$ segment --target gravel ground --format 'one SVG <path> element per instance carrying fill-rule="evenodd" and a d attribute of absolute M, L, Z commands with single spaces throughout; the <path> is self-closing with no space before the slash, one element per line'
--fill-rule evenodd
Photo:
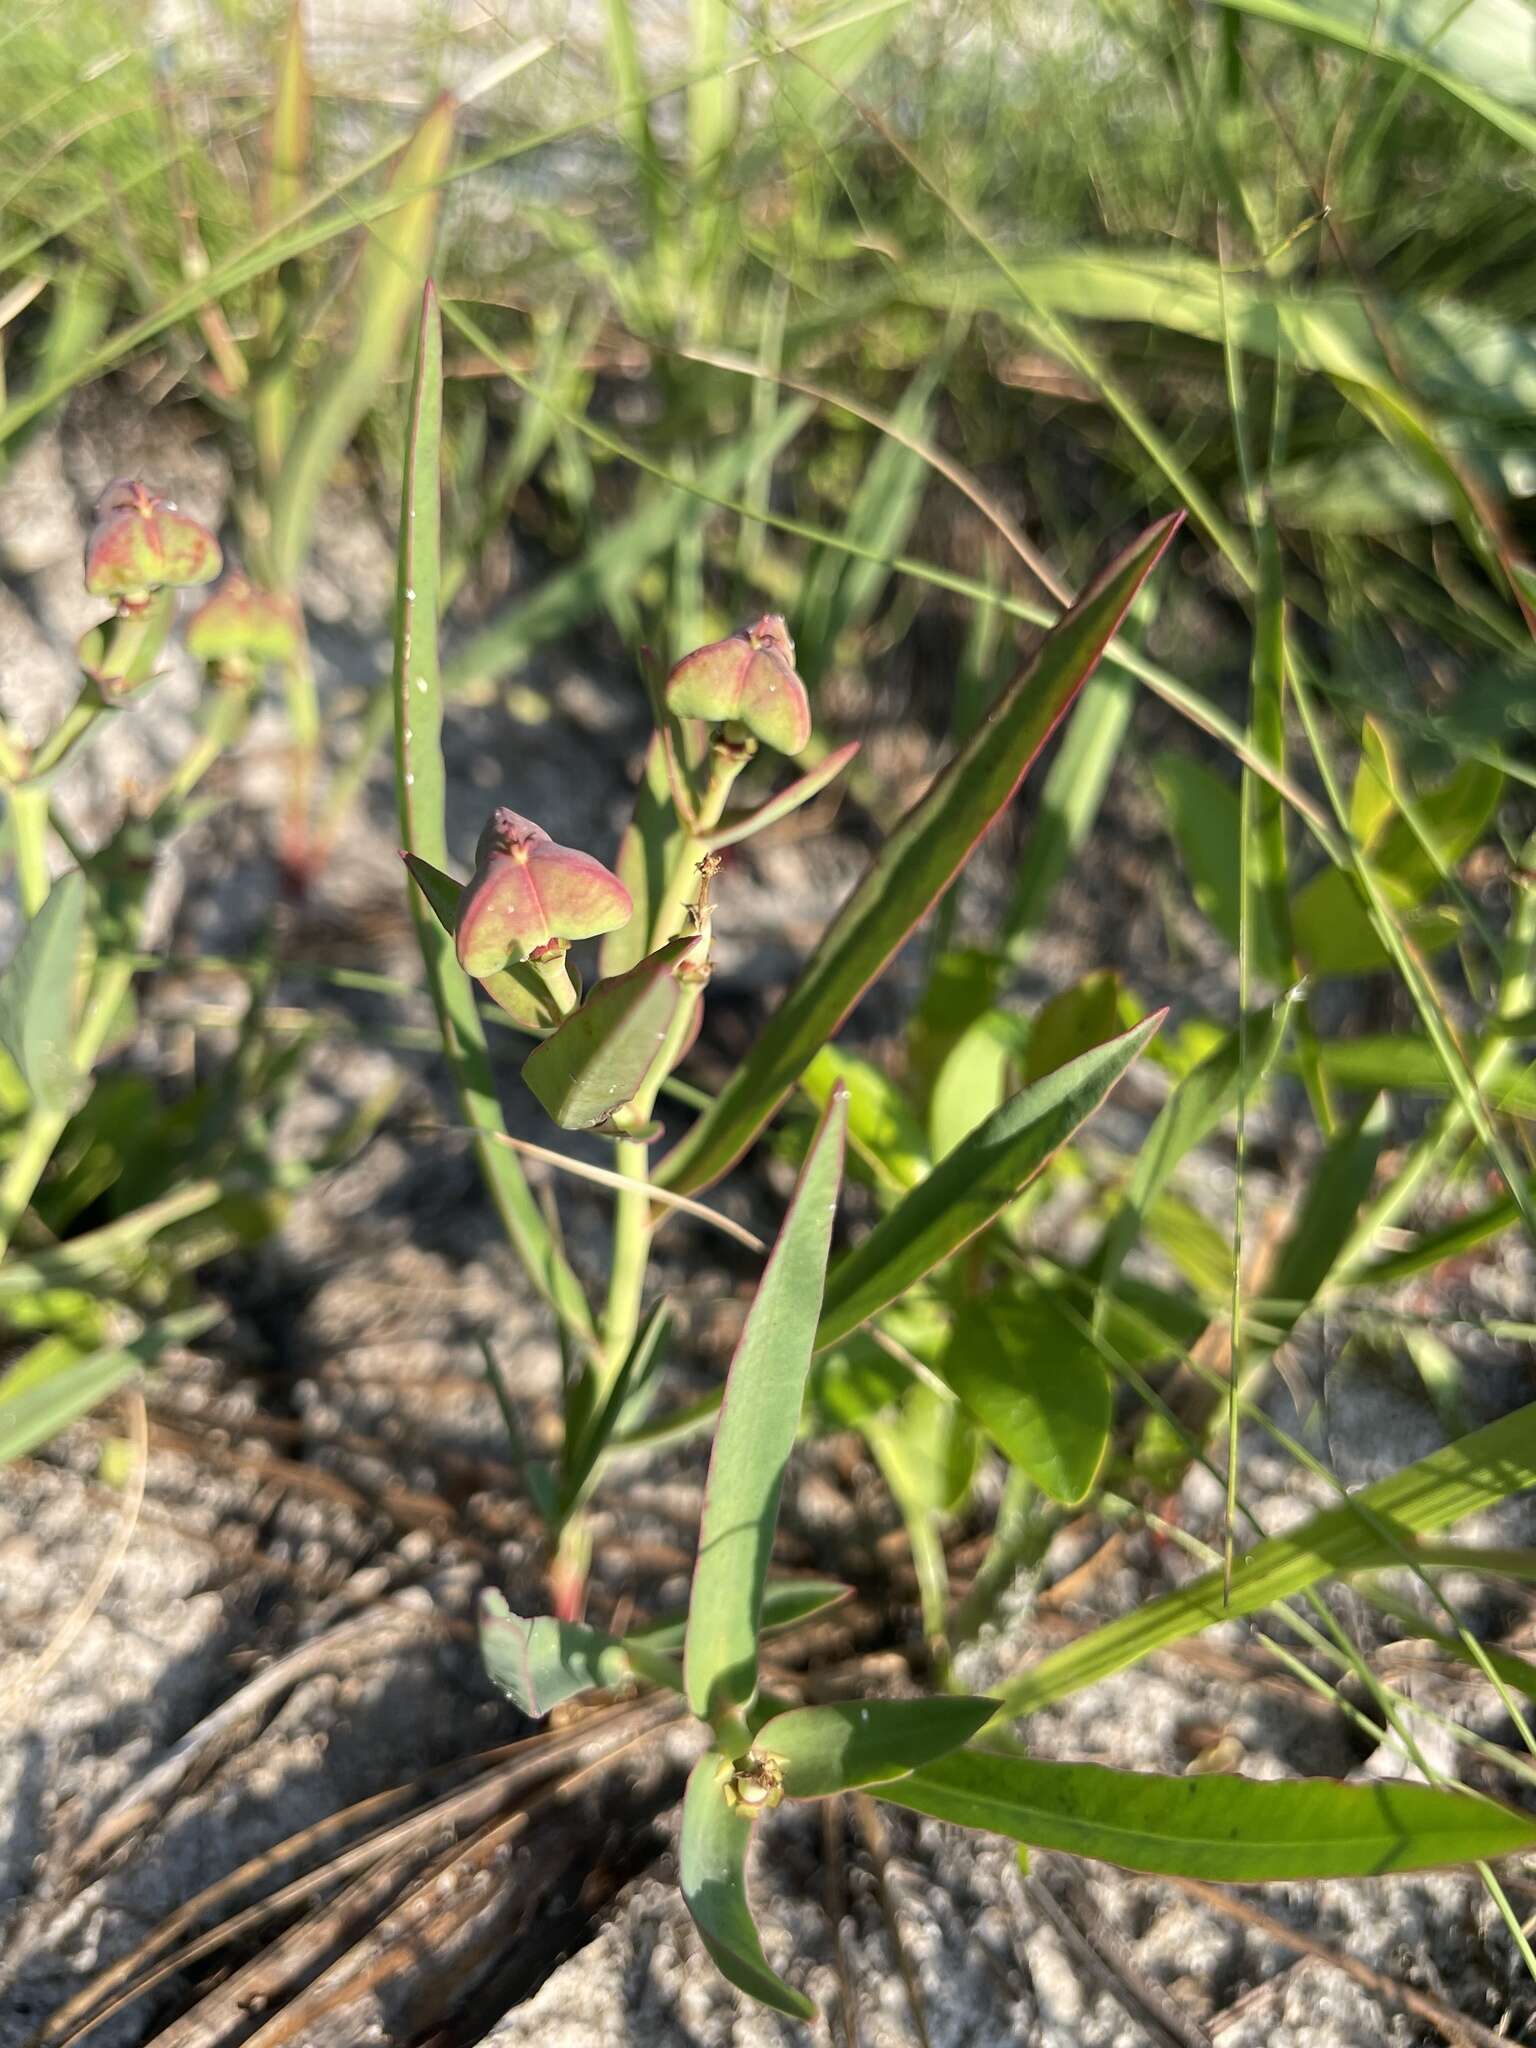
<path fill-rule="evenodd" d="M 481 1676 L 466 1623 L 487 1578 L 536 1603 L 535 1554 L 479 1367 L 477 1332 L 490 1327 L 533 1438 L 548 1428 L 559 1362 L 485 1204 L 428 1062 L 353 1036 L 316 1051 L 279 1136 L 296 1154 L 384 1087 L 399 1092 L 379 1135 L 355 1161 L 299 1196 L 274 1240 L 216 1270 L 228 1320 L 155 1377 L 144 1506 L 132 1524 L 102 1451 L 134 1422 L 131 1405 L 109 1410 L 0 1479 L 0 1883 L 0 2048 L 31 2042 L 85 1982 L 242 1864 L 361 1800 L 379 1801 L 344 1833 L 317 1834 L 194 1924 L 208 1925 L 395 1817 L 392 1787 L 489 1798 L 455 1862 L 446 1823 L 246 1929 L 206 1962 L 187 1958 L 88 2036 L 95 2043 L 529 2043 L 534 2048 L 750 2048 L 805 2040 L 1117 2048 L 1151 2039 L 1326 2048 L 1435 2037 L 1337 1970 L 1167 1884 L 1042 1855 L 1025 1874 L 1009 1848 L 875 1806 L 778 1812 L 764 1823 L 754 1879 L 769 1954 L 832 2016 L 807 2031 L 743 2005 L 705 1962 L 671 1881 L 676 1799 L 693 1738 L 628 1707 L 582 1735 L 581 1771 L 521 1825 L 483 1788 L 503 1763 L 468 1763 L 528 1731 Z M 1213 1763 L 1257 1776 L 1399 1772 L 1401 1763 L 1255 1654 L 1250 1631 L 1235 1623 L 1041 1713 L 1027 1731 L 1036 1753 L 1172 1771 Z M 0 697 L 32 735 L 66 701 L 69 646 L 92 615 L 77 586 L 81 509 L 106 477 L 149 459 L 128 421 L 84 404 L 59 435 L 40 437 L 1 495 Z M 544 656 L 532 676 L 557 715 L 531 727 L 483 705 L 457 719 L 450 763 L 462 854 L 491 799 L 548 791 L 548 822 L 577 843 L 612 846 L 642 729 L 635 694 L 584 647 Z M 1274 1921 L 1507 2030 L 1529 2013 L 1509 1941 L 1475 1879 L 1448 1875 L 1247 1894 Z M 276 887 L 270 821 L 286 782 L 276 715 L 262 714 L 209 818 L 168 854 L 153 943 L 224 952 L 250 942 Z M 1117 856 L 1065 891 L 1035 961 L 1035 994 L 1100 964 L 1113 943 L 1143 994 L 1177 993 L 1196 960 L 1217 1003 L 1224 963 L 1192 916 L 1172 934 L 1143 857 L 1156 826 L 1132 775 L 1115 791 Z M 739 862 L 725 882 L 719 1030 L 749 1029 L 754 1005 L 858 870 L 860 847 L 842 830 Z M 1296 1363 L 1305 1422 L 1277 1386 L 1274 1408 L 1353 1486 L 1397 1468 L 1443 1436 L 1423 1392 L 1328 1322 Z M 1188 1573 L 1176 1549 L 1069 1526 L 972 1654 L 964 1676 L 981 1686 L 1093 1618 L 1127 1610 Z M 414 978 L 386 783 L 377 781 L 290 931 L 291 947 Z M 600 1610 L 638 1585 L 652 1610 L 680 1599 L 696 1521 L 702 1450 L 686 1444 L 632 1467 L 604 1498 L 594 1568 Z M 387 540 L 356 507 L 336 507 L 307 593 L 329 704 L 380 672 L 390 574 Z M 804 1450 L 785 1513 L 784 1561 L 874 1577 L 896 1556 L 890 1514 L 872 1471 L 837 1439 Z M 68 818 L 89 844 L 183 736 L 194 681 L 178 660 L 144 705 L 119 716 L 60 794 Z M 728 1352 L 750 1266 L 677 1227 L 661 1242 L 687 1332 L 677 1393 L 703 1386 Z M 1497 1699 L 1465 1673 L 1418 1658 L 1400 1680 L 1434 1764 L 1467 1770 L 1422 1710 L 1436 1708 L 1491 1736 L 1506 1728 Z M 1286 1528 L 1331 1496 L 1255 1434 L 1243 1447 L 1246 1494 L 1266 1529 Z M 1528 1358 L 1458 1327 L 1471 1423 L 1528 1398 Z M 227 482 L 204 442 L 168 443 L 157 422 L 154 474 L 196 512 L 217 514 Z M 1532 1310 L 1530 1264 L 1516 1254 L 1457 1276 L 1466 1318 Z M 162 1061 L 209 988 L 168 984 L 151 1005 L 134 1058 Z M 573 1260 L 600 1275 L 603 1209 L 580 1191 L 563 1203 Z M 1197 1472 L 1169 1512 L 1196 1535 L 1219 1529 L 1218 1490 Z M 1505 1543 L 1536 1537 L 1530 1503 L 1513 1502 L 1466 1533 Z M 1156 1098 L 1125 1089 L 1105 1129 L 1131 1146 Z M 769 1191 L 743 1178 L 720 1197 L 746 1220 L 772 1220 Z M 895 1636 L 873 1627 L 861 1643 L 874 1683 L 900 1668 Z M 972 894 L 981 913 L 1007 880 L 1001 849 L 984 858 Z M 1213 1157 L 1189 1189 L 1221 1216 L 1230 1185 Z M 78 1602 L 83 1626 L 44 1676 L 35 1663 Z M 1469 1615 L 1502 1630 L 1512 1616 L 1469 1582 Z M 1384 1639 L 1353 1597 L 1340 1606 L 1363 1643 Z M 1040 1598 L 1097 1554 L 1065 1602 Z M 363 999 L 337 1015 L 363 1029 L 379 1015 Z"/>

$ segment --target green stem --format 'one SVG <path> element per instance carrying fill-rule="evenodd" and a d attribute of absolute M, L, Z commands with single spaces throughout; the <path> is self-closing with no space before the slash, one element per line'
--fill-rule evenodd
<path fill-rule="evenodd" d="M 991 1619 L 1002 1596 L 1012 1584 L 1020 1570 L 1040 1563 L 1060 1517 L 1044 1512 L 1036 1487 L 1020 1467 L 1009 1468 L 991 1542 L 971 1587 L 956 1607 L 949 1628 L 950 1643 L 960 1647 L 973 1640 Z"/>
<path fill-rule="evenodd" d="M 15 844 L 16 871 L 21 908 L 25 918 L 29 920 L 37 915 L 49 893 L 50 880 L 47 856 L 47 839 L 49 820 L 49 799 L 47 788 L 23 781 L 10 789 L 10 808 Z"/>

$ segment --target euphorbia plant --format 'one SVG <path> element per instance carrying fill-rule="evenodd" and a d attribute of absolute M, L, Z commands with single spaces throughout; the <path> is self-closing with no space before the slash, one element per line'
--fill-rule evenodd
<path fill-rule="evenodd" d="M 1115 1295 L 1124 1254 L 1179 1150 L 1226 1102 L 1227 1048 L 1192 1068 L 1130 1179 L 1094 1270 L 1054 1267 L 1033 1255 L 1021 1200 L 1156 1034 L 1162 1015 L 1127 1018 L 1113 986 L 1041 1016 L 996 1090 L 931 1149 L 900 1096 L 827 1041 L 994 823 L 1109 641 L 1178 522 L 1154 525 L 1090 586 L 883 846 L 743 1059 L 653 1171 L 660 1107 L 707 1002 L 717 855 L 821 788 L 847 752 L 741 816 L 726 816 L 732 785 L 759 745 L 794 753 L 810 741 L 810 709 L 784 621 L 769 617 L 679 659 L 655 699 L 657 731 L 615 874 L 510 808 L 494 813 L 468 885 L 447 874 L 436 645 L 441 340 L 430 287 L 420 329 L 401 524 L 395 687 L 398 802 L 423 951 L 461 1098 L 507 1230 L 559 1326 L 564 1360 L 564 1438 L 555 1464 L 524 1458 L 529 1494 L 548 1528 L 549 1613 L 520 1617 L 496 1591 L 485 1595 L 481 1636 L 490 1673 L 530 1716 L 592 1688 L 636 1684 L 676 1692 L 702 1733 L 682 1808 L 679 1881 L 709 1952 L 730 1980 L 779 2011 L 806 2018 L 811 2003 L 768 1964 L 746 1899 L 746 1858 L 757 1820 L 781 1804 L 869 1786 L 890 1801 L 957 1823 L 1151 1870 L 1236 1879 L 1358 1874 L 1501 1854 L 1536 1842 L 1529 1820 L 1488 1800 L 1420 1785 L 1294 1785 L 1142 1775 L 1029 1759 L 1006 1728 L 1030 1676 L 994 1696 L 919 1695 L 989 1612 L 976 1591 L 951 1612 L 934 1522 L 989 1449 L 1009 1462 L 1008 1491 L 1068 1506 L 1088 1494 L 1109 1450 L 1111 1398 L 1100 1350 L 1137 1338 Z M 715 1426 L 688 1612 L 615 1637 L 587 1624 L 584 1506 L 617 1450 L 642 1446 L 671 1330 L 667 1303 L 647 1304 L 648 1251 L 660 1215 L 692 1198 L 742 1156 L 796 1091 L 819 1104 L 789 1200 L 720 1394 L 650 1431 Z M 909 1523 L 927 1630 L 911 1647 L 912 1697 L 848 1698 L 835 1670 L 790 1677 L 782 1698 L 760 1685 L 761 1638 L 831 1602 L 836 1584 L 770 1576 L 776 1513 L 810 1390 L 812 1412 L 865 1431 Z M 504 1143 L 489 1054 L 467 973 L 538 1042 L 522 1071 L 557 1127 L 610 1133 L 616 1210 L 607 1300 L 592 1305 Z M 1240 1595 L 1305 1589 L 1338 1558 L 1367 1557 L 1521 1481 L 1471 1438 L 1386 1492 L 1249 1555 Z M 1219 1574 L 1143 1612 L 1154 1641 L 1203 1624 L 1221 1601 Z M 869 1181 L 880 1216 L 861 1241 L 834 1253 L 846 1163 Z M 602 975 L 583 998 L 567 963 L 570 943 L 603 932 Z M 1259 1062 L 1272 1060 L 1288 1015 L 1284 1002 L 1254 1027 Z M 1104 1643 L 1106 1669 L 1131 1660 L 1141 1615 Z M 992 1582 L 1019 1550 L 1000 1523 Z"/>

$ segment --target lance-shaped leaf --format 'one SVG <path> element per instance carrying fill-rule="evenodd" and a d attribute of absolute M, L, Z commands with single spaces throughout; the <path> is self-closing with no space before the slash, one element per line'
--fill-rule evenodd
<path fill-rule="evenodd" d="M 806 689 L 794 667 L 795 650 L 783 619 L 771 614 L 725 638 L 684 656 L 670 672 L 665 688 L 666 706 L 676 716 L 743 725 L 760 742 L 788 755 L 798 754 L 808 744 L 813 724 Z"/>
<path fill-rule="evenodd" d="M 559 1021 L 547 988 L 535 970 L 520 962 L 500 972 L 478 977 L 481 987 L 522 1029 L 543 1033 Z M 417 854 L 404 850 L 401 857 L 441 927 L 452 938 L 456 936 L 458 909 L 464 885 Z"/>
<path fill-rule="evenodd" d="M 1232 1882 L 1376 1875 L 1504 1856 L 1536 1844 L 1536 1821 L 1483 1797 L 1400 1782 L 1347 1785 L 1329 1781 L 1269 1782 L 1218 1774 L 1172 1777 L 964 1750 L 925 1767 L 881 1793 L 892 1802 L 962 1826 L 987 1830 L 1029 1845 L 1092 1857 L 1137 1870 Z"/>
<path fill-rule="evenodd" d="M 97 503 L 85 553 L 85 583 L 89 594 L 116 600 L 125 607 L 140 608 L 157 589 L 190 587 L 213 581 L 223 564 L 218 542 L 203 525 L 138 481 L 119 478 L 108 485 Z"/>
<path fill-rule="evenodd" d="M 410 401 L 397 576 L 394 668 L 391 685 L 395 728 L 396 796 L 401 844 L 428 869 L 442 873 L 447 858 L 442 740 L 443 705 L 437 643 L 440 558 L 441 329 L 435 293 L 429 283 L 423 294 L 419 340 Z M 505 1128 L 484 1032 L 472 989 L 454 964 L 450 941 L 413 893 L 411 906 L 424 968 L 465 1120 L 476 1131 L 479 1162 L 500 1218 L 529 1275 L 571 1336 L 584 1343 L 593 1336 L 592 1316 L 576 1276 L 556 1242 L 512 1151 L 503 1143 Z"/>
<path fill-rule="evenodd" d="M 497 806 L 478 837 L 475 872 L 460 897 L 456 930 L 457 955 L 466 972 L 478 978 L 545 954 L 563 943 L 597 936 L 627 923 L 634 908 L 628 891 L 615 875 L 588 853 L 558 844 L 542 827 L 505 806 Z"/>
<path fill-rule="evenodd" d="M 1118 1672 L 1158 1648 L 1219 1622 L 1259 1611 L 1336 1575 L 1395 1564 L 1413 1536 L 1439 1529 L 1536 1484 L 1536 1404 L 1531 1404 L 1434 1452 L 1313 1517 L 1288 1535 L 1265 1539 L 1235 1560 L 1229 1593 L 1219 1567 L 1050 1654 L 997 1690 L 1000 1720 L 1030 1712 Z"/>
<path fill-rule="evenodd" d="M 684 1800 L 679 1851 L 679 1885 L 709 1955 L 727 1980 L 760 2002 L 797 2020 L 815 2018 L 813 2003 L 778 1977 L 767 1961 L 749 1908 L 746 1881 L 746 1861 L 752 1834 L 752 1821 L 728 1801 L 725 1786 L 730 1761 L 711 1749 L 699 1760 L 690 1776 Z"/>
<path fill-rule="evenodd" d="M 862 743 L 854 741 L 835 749 L 817 766 L 750 812 L 730 816 L 718 827 L 704 834 L 701 842 L 709 849 L 719 851 L 734 845 L 792 814 L 830 785 L 858 754 Z"/>
<path fill-rule="evenodd" d="M 36 915 L 28 922 L 15 953 L 0 975 L 0 1043 L 14 1062 L 36 1105 L 43 1108 L 64 1108 L 77 1082 L 72 1051 L 75 987 L 83 924 L 85 883 L 77 869 L 55 884 Z"/>
<path fill-rule="evenodd" d="M 837 1342 L 907 1290 L 995 1218 L 1103 1100 L 1158 1029 L 1166 1012 L 1157 1012 L 1126 1033 L 1093 1048 L 1016 1094 L 961 1142 L 876 1225 L 869 1237 L 832 1270 L 816 1341 L 818 1351 Z"/>
<path fill-rule="evenodd" d="M 597 983 L 583 1003 L 524 1061 L 523 1078 L 546 1111 L 563 1129 L 584 1130 L 601 1126 L 634 1098 L 654 1066 L 684 993 L 675 969 L 698 941 L 687 933 L 670 942 L 626 973 Z"/>
<path fill-rule="evenodd" d="M 987 1698 L 939 1697 L 919 1700 L 858 1699 L 789 1710 L 768 1720 L 754 1737 L 754 1750 L 773 1759 L 778 1768 L 785 1797 L 813 1799 L 893 1780 L 962 1746 L 995 1712 L 995 1702 Z"/>
<path fill-rule="evenodd" d="M 837 1087 L 819 1124 L 731 1363 L 706 1484 L 685 1651 L 685 1677 L 688 1702 L 700 1719 L 750 1705 L 757 1688 L 757 1644 L 763 1595 L 783 1476 L 797 1430 L 821 1301 L 841 1173 L 847 1121 L 847 1092 Z"/>
<path fill-rule="evenodd" d="M 389 184 L 400 204 L 371 223 L 350 294 L 351 334 L 329 353 L 329 370 L 289 440 L 273 496 L 271 554 L 273 572 L 280 585 L 292 586 L 307 551 L 318 497 L 335 464 L 397 364 L 411 312 L 419 300 L 430 263 L 440 205 L 440 182 L 452 148 L 456 107 L 447 95 L 436 101 L 399 158 Z"/>
<path fill-rule="evenodd" d="M 721 1093 L 660 1168 L 659 1180 L 678 1191 L 696 1191 L 728 1169 L 754 1139 L 810 1061 L 960 870 L 977 843 L 999 816 L 1097 661 L 1180 522 L 1178 514 L 1157 523 L 1100 576 L 1051 631 L 1027 668 L 891 837 L 828 929 L 809 962 Z"/>

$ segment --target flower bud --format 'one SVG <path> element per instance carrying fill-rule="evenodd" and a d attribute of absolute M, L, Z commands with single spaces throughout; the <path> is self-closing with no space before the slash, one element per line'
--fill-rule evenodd
<path fill-rule="evenodd" d="M 806 690 L 794 667 L 794 647 L 782 617 L 770 615 L 722 640 L 687 654 L 673 669 L 666 684 L 666 702 L 678 716 L 705 719 L 715 724 L 738 723 L 762 743 L 790 756 L 799 753 L 809 741 L 813 722 Z"/>
<path fill-rule="evenodd" d="M 205 527 L 133 479 L 117 479 L 107 487 L 98 501 L 85 555 L 85 583 L 90 594 L 115 600 L 121 613 L 130 614 L 144 610 L 156 589 L 206 584 L 217 576 L 223 561 L 217 540 Z"/>
<path fill-rule="evenodd" d="M 188 650 L 197 660 L 233 676 L 251 674 L 268 665 L 286 663 L 298 653 L 301 626 L 293 599 L 257 588 L 240 572 L 232 572 L 186 622 L 185 639 Z"/>
<path fill-rule="evenodd" d="M 477 843 L 475 872 L 459 900 L 455 947 L 460 964 L 473 978 L 495 973 L 511 964 L 557 958 L 571 941 L 597 936 L 622 926 L 633 913 L 632 897 L 622 883 L 594 857 L 558 844 L 542 828 L 506 807 L 495 809 Z"/>

